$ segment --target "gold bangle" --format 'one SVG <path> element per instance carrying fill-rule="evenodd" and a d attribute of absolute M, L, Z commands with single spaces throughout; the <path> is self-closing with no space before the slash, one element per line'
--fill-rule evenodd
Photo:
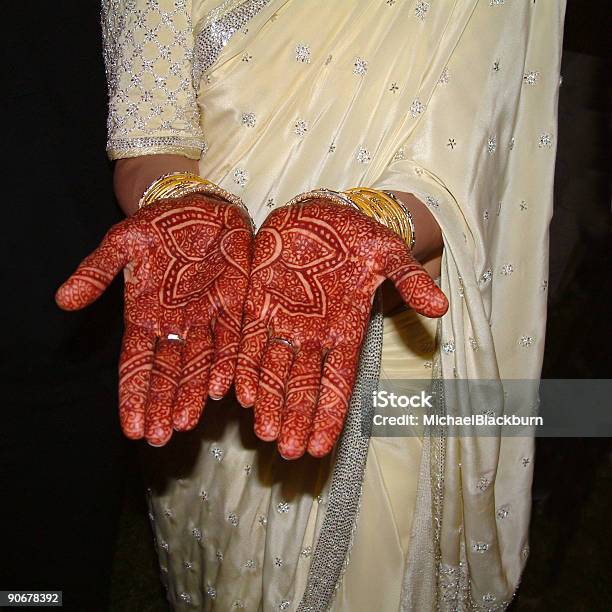
<path fill-rule="evenodd" d="M 296 196 L 284 205 L 287 206 L 318 198 L 326 199 L 340 205 L 348 205 L 392 230 L 400 236 L 411 250 L 415 243 L 415 236 L 414 223 L 410 212 L 403 203 L 393 193 L 369 188 L 350 188 L 342 192 L 321 188 L 305 192 Z"/>
<path fill-rule="evenodd" d="M 160 199 L 167 198 L 176 198 L 181 197 L 186 189 L 190 187 L 201 186 L 210 184 L 210 182 L 192 173 L 184 172 L 172 172 L 174 173 L 164 174 L 153 181 L 143 194 L 139 202 L 139 208 L 149 205 Z"/>
<path fill-rule="evenodd" d="M 409 226 L 410 230 L 410 238 L 409 247 L 411 250 L 414 248 L 416 240 L 416 233 L 414 221 L 411 211 L 407 207 L 405 203 L 395 194 L 389 191 L 382 191 L 386 194 L 396 202 L 400 208 Z"/>
<path fill-rule="evenodd" d="M 309 200 L 319 198 L 326 199 L 340 205 L 347 205 L 357 210 L 359 210 L 358 206 L 347 196 L 340 192 L 339 192 L 325 188 L 320 188 L 313 190 L 299 194 L 287 202 L 284 206 L 288 206 Z"/>
<path fill-rule="evenodd" d="M 397 233 L 412 250 L 415 243 L 415 229 L 411 213 L 403 203 L 393 193 L 365 187 L 358 187 L 345 190 L 344 194 L 354 201 L 363 212 Z"/>
<path fill-rule="evenodd" d="M 188 195 L 198 193 L 217 197 L 241 208 L 246 212 L 253 230 L 254 230 L 254 223 L 244 202 L 237 196 L 215 184 L 195 174 L 186 172 L 175 172 L 160 176 L 146 189 L 139 202 L 139 209 L 152 204 L 161 199 L 176 199 Z"/>

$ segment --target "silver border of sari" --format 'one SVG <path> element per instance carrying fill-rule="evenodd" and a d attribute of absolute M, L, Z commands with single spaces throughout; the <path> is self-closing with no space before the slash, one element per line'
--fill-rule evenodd
<path fill-rule="evenodd" d="M 373 415 L 373 394 L 378 384 L 382 351 L 383 329 L 383 318 L 380 307 L 380 297 L 377 296 L 362 349 L 354 388 L 344 428 L 339 442 L 331 479 L 326 510 L 321 529 L 313 554 L 306 587 L 296 612 L 322 612 L 329 609 L 347 567 L 358 518 Z"/>
<path fill-rule="evenodd" d="M 195 37 L 193 69 L 193 82 L 197 88 L 203 75 L 216 61 L 224 48 L 229 42 L 235 33 L 239 31 L 264 8 L 269 4 L 271 0 L 226 0 L 206 14 L 202 27 Z"/>

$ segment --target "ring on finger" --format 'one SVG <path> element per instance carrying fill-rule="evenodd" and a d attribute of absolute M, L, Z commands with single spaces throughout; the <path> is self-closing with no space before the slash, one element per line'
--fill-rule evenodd
<path fill-rule="evenodd" d="M 179 334 L 173 333 L 169 333 L 167 336 L 167 340 L 173 342 L 177 342 L 182 343 L 184 342 L 184 338 L 182 338 Z"/>
<path fill-rule="evenodd" d="M 294 351 L 295 349 L 294 345 L 290 340 L 280 337 L 271 337 L 268 341 L 281 344 L 287 347 L 291 350 Z"/>

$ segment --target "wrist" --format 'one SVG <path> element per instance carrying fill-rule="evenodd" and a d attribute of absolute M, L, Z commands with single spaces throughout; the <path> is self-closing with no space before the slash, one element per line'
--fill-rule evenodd
<path fill-rule="evenodd" d="M 161 154 L 122 159 L 116 162 L 114 172 L 114 188 L 119 205 L 126 215 L 130 216 L 138 211 L 138 204 L 143 194 L 153 181 L 162 175 L 177 171 L 197 173 L 199 165 L 197 161 L 178 155 Z"/>
<path fill-rule="evenodd" d="M 412 193 L 396 191 L 391 191 L 410 213 L 415 230 L 415 242 L 412 251 L 414 257 L 420 262 L 424 264 L 434 259 L 439 259 L 443 249 L 443 238 L 441 230 L 435 218 L 425 204 Z"/>

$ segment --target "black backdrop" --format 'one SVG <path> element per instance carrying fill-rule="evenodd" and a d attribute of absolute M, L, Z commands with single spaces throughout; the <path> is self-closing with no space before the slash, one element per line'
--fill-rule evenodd
<path fill-rule="evenodd" d="M 121 333 L 121 299 L 119 282 L 100 301 L 82 313 L 64 313 L 55 306 L 52 295 L 64 278 L 95 245 L 110 225 L 121 218 L 112 196 L 111 168 L 105 157 L 106 94 L 97 1 L 72 0 L 61 2 L 16 2 L 3 6 L 5 89 L 9 102 L 3 130 L 4 162 L 11 169 L 4 175 L 2 199 L 3 348 L 2 423 L 1 561 L 0 588 L 63 589 L 70 608 L 84 610 L 105 609 L 115 533 L 123 487 L 122 474 L 128 448 L 117 429 L 115 364 Z"/>
<path fill-rule="evenodd" d="M 105 156 L 106 91 L 101 53 L 98 1 L 68 0 L 61 2 L 13 3 L 3 6 L 5 89 L 9 103 L 3 133 L 5 175 L 2 185 L 2 250 L 3 328 L 1 417 L 0 589 L 63 589 L 67 608 L 83 610 L 106 609 L 115 534 L 123 491 L 126 462 L 134 460 L 134 446 L 121 439 L 117 421 L 115 364 L 121 334 L 121 295 L 118 281 L 98 303 L 80 313 L 65 314 L 54 306 L 53 292 L 81 258 L 93 248 L 109 226 L 121 218 L 112 196 L 111 167 Z M 564 70 L 568 70 L 561 95 L 558 170 L 552 241 L 549 334 L 544 370 L 546 377 L 609 377 L 610 288 L 601 282 L 609 276 L 609 196 L 610 135 L 607 114 L 610 99 L 602 84 L 608 79 L 609 67 L 602 58 L 609 52 L 607 1 L 591 3 L 569 0 L 566 27 Z M 579 478 L 605 456 L 609 445 L 580 441 L 546 441 L 537 464 L 539 485 L 544 494 L 572 508 L 585 497 L 584 478 L 576 496 L 554 489 L 560 459 Z"/>

